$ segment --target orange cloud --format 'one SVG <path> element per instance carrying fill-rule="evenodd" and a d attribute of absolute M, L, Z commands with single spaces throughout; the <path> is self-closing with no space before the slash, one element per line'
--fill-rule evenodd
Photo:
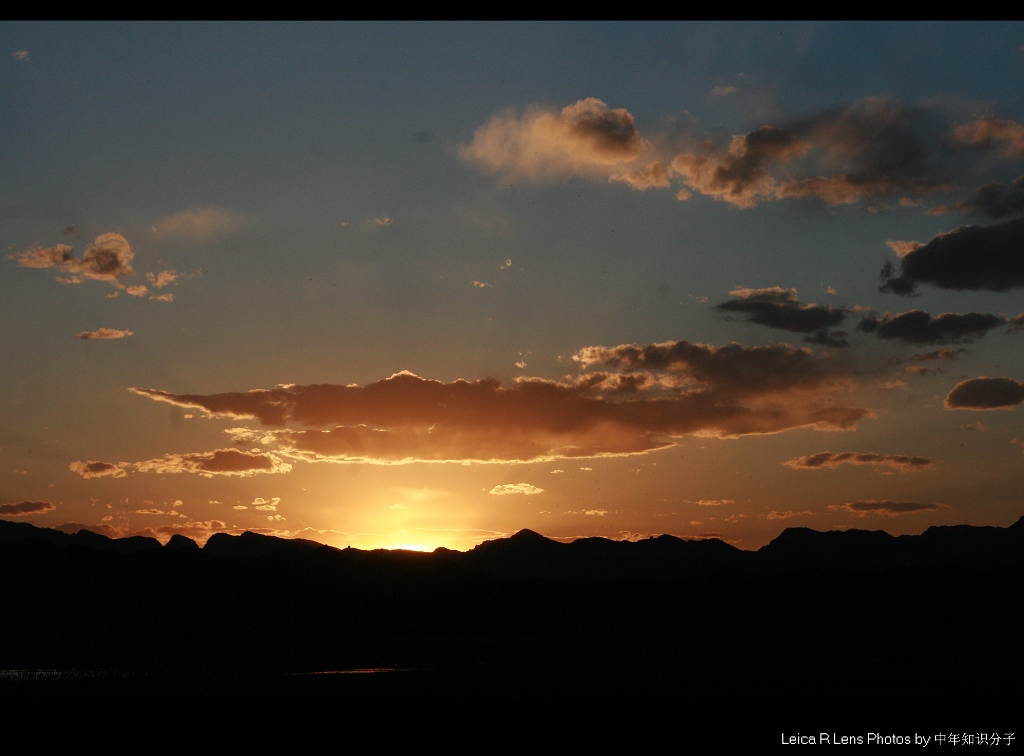
<path fill-rule="evenodd" d="M 95 340 L 122 339 L 127 337 L 133 335 L 133 331 L 127 330 L 104 328 L 100 328 L 92 332 L 82 331 L 75 337 L 82 340 Z"/>
<path fill-rule="evenodd" d="M 1017 158 L 1024 157 L 1024 124 L 1013 121 L 999 119 L 991 117 L 985 117 L 954 128 L 954 137 L 959 143 L 969 147 L 985 149 L 993 149 L 996 143 L 1002 144 L 1002 154 L 1009 158 Z"/>
<path fill-rule="evenodd" d="M 463 159 L 477 164 L 490 172 L 507 176 L 541 180 L 573 175 L 586 175 L 608 179 L 622 166 L 639 158 L 650 147 L 636 130 L 633 117 L 626 109 L 611 109 L 601 100 L 592 97 L 581 100 L 558 111 L 536 107 L 528 109 L 521 117 L 511 112 L 496 116 L 475 132 L 472 142 L 460 150 Z"/>
<path fill-rule="evenodd" d="M 488 493 L 494 495 L 506 495 L 513 494 L 534 495 L 543 493 L 543 489 L 537 487 L 527 483 L 519 483 L 517 484 L 504 484 L 498 485 L 491 489 Z"/>
<path fill-rule="evenodd" d="M 132 388 L 133 393 L 180 407 L 200 409 L 210 417 L 252 420 L 281 430 L 229 429 L 237 444 L 273 445 L 277 454 L 293 460 L 395 464 L 419 461 L 518 462 L 645 453 L 673 445 L 672 437 L 687 435 L 737 436 L 755 433 L 775 433 L 801 426 L 827 430 L 849 429 L 872 412 L 816 400 L 815 391 L 848 386 L 849 378 L 834 360 L 792 347 L 715 347 L 678 342 L 647 346 L 591 347 L 576 356 L 584 366 L 600 361 L 624 366 L 646 355 L 649 373 L 596 373 L 555 381 L 536 378 L 520 379 L 508 387 L 491 378 L 443 383 L 403 372 L 367 385 L 284 385 L 274 388 L 211 395 L 177 394 L 156 389 Z M 652 376 L 654 370 L 670 371 L 671 375 Z"/>
<path fill-rule="evenodd" d="M 93 478 L 104 477 L 122 478 L 127 475 L 124 463 L 111 463 L 100 461 L 88 461 L 79 461 L 71 462 L 69 469 L 87 479 Z"/>
<path fill-rule="evenodd" d="M 154 472 L 160 474 L 188 472 L 208 477 L 219 475 L 247 477 L 258 473 L 279 473 L 291 471 L 291 465 L 282 461 L 273 454 L 256 452 L 247 452 L 234 449 L 222 449 L 211 452 L 182 454 L 168 454 L 161 458 L 134 463 L 133 467 L 140 472 Z"/>
<path fill-rule="evenodd" d="M 240 451 L 236 449 L 221 449 L 211 452 L 180 454 L 166 454 L 161 458 L 132 463 L 128 462 L 111 463 L 98 461 L 72 462 L 69 468 L 84 478 L 107 477 L 125 477 L 129 469 L 139 472 L 164 474 L 188 472 L 208 477 L 219 475 L 247 477 L 258 473 L 283 473 L 291 470 L 291 465 L 270 453 Z"/>
<path fill-rule="evenodd" d="M 688 188 L 744 208 L 753 207 L 760 200 L 773 197 L 778 184 L 768 169 L 774 164 L 781 164 L 806 155 L 811 147 L 808 143 L 797 139 L 787 132 L 774 126 L 763 126 L 757 130 L 734 137 L 727 151 L 711 151 L 708 155 L 691 152 L 677 155 L 670 164 L 674 172 L 683 177 Z"/>
<path fill-rule="evenodd" d="M 57 268 L 73 275 L 68 279 L 60 279 L 66 283 L 77 283 L 83 279 L 104 280 L 116 283 L 119 278 L 134 273 L 131 265 L 134 255 L 126 239 L 119 233 L 107 233 L 99 236 L 86 249 L 81 259 L 74 257 L 72 247 L 65 244 L 59 244 L 49 248 L 35 248 L 23 251 L 11 256 L 21 267 L 38 268 Z"/>

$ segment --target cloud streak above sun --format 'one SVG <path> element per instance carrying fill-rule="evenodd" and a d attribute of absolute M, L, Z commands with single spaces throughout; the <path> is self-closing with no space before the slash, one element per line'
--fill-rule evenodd
<path fill-rule="evenodd" d="M 584 368 L 597 364 L 630 369 L 625 373 L 601 371 L 554 380 L 523 378 L 506 387 L 493 378 L 445 383 L 402 372 L 368 385 L 296 385 L 212 395 L 179 394 L 157 389 L 132 388 L 133 393 L 180 407 L 203 410 L 209 417 L 258 421 L 265 429 L 233 428 L 228 431 L 237 444 L 270 447 L 285 459 L 393 464 L 421 461 L 480 462 L 516 462 L 638 454 L 672 446 L 674 437 L 693 435 L 729 437 L 780 432 L 800 427 L 846 431 L 873 414 L 869 409 L 836 404 L 831 393 L 851 385 L 850 370 L 834 360 L 796 347 L 716 347 L 688 342 L 668 342 L 646 346 L 592 347 L 580 351 L 575 358 Z"/>

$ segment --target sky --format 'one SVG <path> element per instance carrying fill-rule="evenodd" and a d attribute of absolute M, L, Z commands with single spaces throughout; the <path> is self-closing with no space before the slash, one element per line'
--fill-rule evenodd
<path fill-rule="evenodd" d="M 759 549 L 787 527 L 919 533 L 933 525 L 1009 526 L 1024 509 L 1024 23 L 692 22 L 4 23 L 0 23 L 0 314 L 0 518 L 73 532 L 83 528 L 114 537 L 263 533 L 358 548 L 463 549 L 528 528 L 555 539 L 719 538 L 741 549 Z"/>

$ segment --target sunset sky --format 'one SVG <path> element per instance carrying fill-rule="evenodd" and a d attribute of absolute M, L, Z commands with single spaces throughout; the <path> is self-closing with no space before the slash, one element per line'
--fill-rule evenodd
<path fill-rule="evenodd" d="M 527 528 L 553 538 L 713 537 L 755 550 L 789 526 L 919 533 L 934 524 L 1011 525 L 1024 508 L 1024 23 L 3 23 L 1 52 L 0 263 L 0 517 L 63 530 L 196 539 L 248 530 L 346 547 L 465 548 Z"/>

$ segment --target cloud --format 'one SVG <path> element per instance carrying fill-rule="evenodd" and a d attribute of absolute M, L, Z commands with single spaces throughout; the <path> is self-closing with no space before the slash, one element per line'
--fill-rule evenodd
<path fill-rule="evenodd" d="M 828 505 L 829 509 L 846 511 L 850 515 L 862 517 L 874 514 L 878 514 L 891 517 L 941 509 L 942 505 L 926 503 L 918 503 L 902 501 L 874 500 L 867 500 L 837 505 Z"/>
<path fill-rule="evenodd" d="M 125 330 L 105 328 L 100 328 L 92 332 L 84 331 L 79 333 L 75 338 L 83 340 L 99 340 L 122 339 L 134 334 L 129 330 Z"/>
<path fill-rule="evenodd" d="M 838 405 L 832 397 L 817 394 L 850 387 L 850 371 L 832 359 L 789 346 L 720 348 L 686 342 L 670 342 L 648 346 L 590 347 L 575 356 L 584 367 L 600 362 L 620 367 L 643 366 L 646 372 L 585 374 L 558 381 L 523 377 L 507 387 L 492 378 L 444 383 L 403 372 L 367 385 L 284 385 L 274 388 L 211 395 L 179 394 L 151 388 L 132 388 L 133 393 L 180 407 L 202 409 L 209 417 L 256 421 L 277 430 L 228 429 L 238 444 L 274 445 L 276 453 L 291 460 L 398 464 L 418 461 L 517 462 L 645 453 L 673 445 L 672 437 L 688 435 L 735 436 L 778 432 L 804 426 L 827 430 L 849 429 L 872 412 L 868 409 Z"/>
<path fill-rule="evenodd" d="M 252 503 L 252 504 L 256 510 L 265 511 L 277 511 L 277 506 L 280 502 L 280 497 L 273 497 L 269 500 L 265 499 L 261 497 L 257 497 Z"/>
<path fill-rule="evenodd" d="M 507 177 L 540 180 L 580 175 L 609 179 L 618 169 L 640 157 L 649 146 L 637 131 L 631 114 L 623 108 L 611 109 L 601 100 L 592 97 L 583 99 L 558 111 L 547 108 L 531 107 L 521 116 L 508 112 L 494 117 L 475 132 L 472 142 L 459 151 L 462 158 L 487 170 Z"/>
<path fill-rule="evenodd" d="M 57 268 L 72 275 L 70 279 L 58 279 L 66 283 L 79 283 L 82 279 L 105 280 L 116 284 L 118 279 L 134 273 L 131 265 L 134 255 L 126 239 L 119 233 L 107 233 L 96 237 L 95 241 L 87 247 L 81 259 L 75 258 L 72 246 L 60 244 L 47 248 L 34 248 L 22 251 L 11 256 L 21 267 L 38 268 Z"/>
<path fill-rule="evenodd" d="M 948 360 L 955 359 L 958 352 L 966 351 L 964 349 L 956 350 L 950 347 L 944 347 L 935 351 L 927 353 L 916 354 L 911 357 L 912 360 L 917 361 Z"/>
<path fill-rule="evenodd" d="M 203 207 L 188 209 L 157 221 L 151 228 L 152 232 L 160 237 L 179 236 L 198 241 L 207 241 L 230 233 L 242 227 L 245 222 L 244 217 L 215 206 Z"/>
<path fill-rule="evenodd" d="M 950 182 L 937 174 L 931 163 L 933 148 L 927 113 L 919 109 L 906 108 L 889 98 L 868 97 L 844 106 L 834 107 L 789 126 L 793 133 L 815 145 L 819 169 L 827 173 L 839 169 L 837 174 L 794 179 L 781 183 L 777 191 L 777 197 L 812 197 L 833 206 L 898 194 L 920 195 L 952 188 Z"/>
<path fill-rule="evenodd" d="M 291 465 L 268 453 L 239 451 L 235 449 L 220 449 L 212 452 L 180 454 L 166 454 L 162 458 L 133 463 L 136 471 L 163 474 L 188 472 L 198 474 L 208 478 L 218 475 L 247 477 L 259 473 L 283 473 L 291 470 Z"/>
<path fill-rule="evenodd" d="M 902 194 L 902 201 L 914 201 L 910 198 L 953 187 L 950 182 L 938 174 L 931 162 L 936 140 L 928 123 L 930 115 L 923 110 L 906 108 L 887 98 L 866 98 L 846 105 L 834 107 L 793 123 L 766 126 L 733 138 L 726 150 L 706 143 L 697 149 L 677 154 L 671 160 L 671 175 L 681 177 L 686 187 L 679 198 L 686 199 L 696 191 L 747 209 L 763 201 L 808 197 L 833 206 L 872 200 Z"/>
<path fill-rule="evenodd" d="M 999 119 L 992 117 L 985 117 L 963 125 L 956 127 L 953 132 L 955 140 L 962 145 L 973 148 L 982 149 L 995 149 L 997 144 L 1002 146 L 1001 154 L 1009 158 L 1024 158 L 1024 124 L 1013 121 Z"/>
<path fill-rule="evenodd" d="M 69 469 L 86 479 L 106 477 L 121 478 L 126 476 L 125 463 L 111 463 L 100 461 L 75 461 L 70 464 Z"/>
<path fill-rule="evenodd" d="M 795 389 L 814 389 L 844 380 L 846 371 L 840 362 L 830 357 L 818 355 L 806 348 L 798 348 L 787 345 L 745 346 L 736 343 L 722 347 L 686 341 L 675 341 L 640 346 L 627 344 L 611 347 L 588 347 L 578 351 L 573 358 L 586 368 L 596 364 L 672 372 L 698 388 L 713 393 L 748 397 L 789 391 Z"/>
<path fill-rule="evenodd" d="M 806 155 L 811 146 L 782 129 L 772 126 L 763 126 L 756 130 L 733 138 L 727 150 L 721 151 L 709 146 L 704 153 L 688 152 L 676 155 L 671 162 L 671 169 L 682 178 L 688 189 L 746 208 L 752 207 L 760 201 L 774 196 L 778 185 L 768 169 L 777 164 L 782 164 Z"/>
<path fill-rule="evenodd" d="M 519 483 L 517 484 L 506 484 L 498 485 L 491 489 L 488 493 L 494 495 L 504 495 L 515 494 L 534 495 L 543 493 L 543 489 L 537 487 L 527 483 Z"/>
<path fill-rule="evenodd" d="M 1011 186 L 1000 183 L 992 183 L 981 186 L 972 199 L 959 201 L 948 205 L 939 206 L 928 211 L 928 215 L 944 215 L 954 211 L 977 214 L 981 214 L 993 219 L 998 219 L 1024 211 L 1024 175 L 1015 180 Z"/>
<path fill-rule="evenodd" d="M 784 520 L 799 516 L 807 516 L 814 515 L 814 513 L 810 511 L 795 511 L 791 510 L 783 511 L 778 511 L 772 510 L 766 517 L 770 520 Z"/>
<path fill-rule="evenodd" d="M 0 516 L 22 516 L 34 514 L 43 514 L 55 510 L 56 506 L 50 502 L 36 501 L 22 501 L 22 502 L 7 504 L 0 504 Z"/>
<path fill-rule="evenodd" d="M 776 329 L 806 333 L 819 332 L 839 324 L 845 317 L 845 313 L 842 309 L 814 304 L 800 304 L 795 288 L 786 290 L 776 286 L 762 289 L 739 288 L 729 292 L 736 299 L 716 305 L 715 309 L 724 312 L 734 312 L 748 315 L 750 322 Z"/>
<path fill-rule="evenodd" d="M 848 452 L 834 453 L 826 451 L 789 460 L 783 464 L 794 469 L 833 469 L 843 464 L 862 465 L 873 465 L 887 467 L 903 472 L 919 471 L 932 466 L 932 460 L 927 458 L 901 455 L 886 455 L 875 453 L 864 453 Z"/>
<path fill-rule="evenodd" d="M 181 276 L 177 271 L 171 270 L 165 270 L 158 273 L 147 273 L 146 277 L 155 288 L 162 288 L 168 285 L 177 283 Z"/>
<path fill-rule="evenodd" d="M 946 409 L 969 409 L 974 410 L 1009 409 L 1024 402 L 1024 383 L 1008 378 L 996 378 L 981 377 L 966 380 L 956 385 L 945 398 L 944 405 Z"/>
<path fill-rule="evenodd" d="M 520 115 L 510 111 L 495 116 L 475 132 L 472 142 L 461 149 L 462 159 L 507 179 L 549 180 L 573 176 L 622 182 L 637 190 L 675 188 L 677 199 L 689 200 L 696 192 L 747 209 L 765 201 L 807 197 L 834 206 L 900 195 L 899 203 L 914 205 L 920 195 L 953 188 L 950 181 L 936 172 L 933 160 L 948 147 L 941 129 L 933 125 L 934 115 L 924 109 L 904 107 L 891 98 L 866 98 L 783 125 L 766 124 L 744 134 L 733 135 L 727 144 L 718 144 L 697 134 L 665 136 L 657 144 L 641 137 L 628 110 L 610 108 L 598 98 L 587 98 L 561 109 L 533 106 Z M 736 87 L 719 86 L 711 94 L 719 97 L 736 94 Z M 680 152 L 680 140 L 688 146 Z"/>
<path fill-rule="evenodd" d="M 269 453 L 240 451 L 235 449 L 221 449 L 211 452 L 180 454 L 166 454 L 161 458 L 132 463 L 128 462 L 111 463 L 96 461 L 78 461 L 71 463 L 70 469 L 85 478 L 106 477 L 124 478 L 129 470 L 145 473 L 167 474 L 187 472 L 199 474 L 207 478 L 219 475 L 247 477 L 258 473 L 283 473 L 291 470 L 291 465 Z"/>
<path fill-rule="evenodd" d="M 29 61 L 29 53 L 25 50 L 19 50 L 12 53 L 12 57 L 20 61 Z"/>
<path fill-rule="evenodd" d="M 951 290 L 984 290 L 1001 292 L 1024 287 L 1024 218 L 987 226 L 967 225 L 937 236 L 925 243 L 911 242 L 890 242 L 889 246 L 900 256 L 900 276 L 894 276 L 894 267 L 888 260 L 882 268 L 880 291 L 901 294 L 912 294 L 920 282 Z"/>
<path fill-rule="evenodd" d="M 662 162 L 655 161 L 642 168 L 612 175 L 609 180 L 622 182 L 639 191 L 645 191 L 652 188 L 663 189 L 669 188 L 671 184 L 668 170 Z"/>
<path fill-rule="evenodd" d="M 894 314 L 888 313 L 882 318 L 870 317 L 863 318 L 857 326 L 858 331 L 876 334 L 879 339 L 899 340 L 905 343 L 936 343 L 941 344 L 970 342 L 982 337 L 995 327 L 1008 324 L 1010 319 L 997 315 L 977 313 L 943 313 L 933 319 L 927 311 L 912 310 L 907 312 Z"/>

